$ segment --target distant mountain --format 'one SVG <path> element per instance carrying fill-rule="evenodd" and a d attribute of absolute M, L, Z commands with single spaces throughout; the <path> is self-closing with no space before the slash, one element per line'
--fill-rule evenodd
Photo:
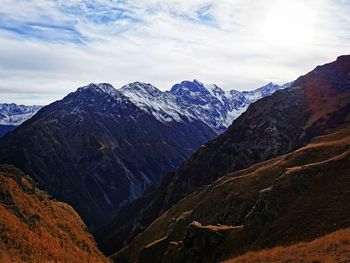
<path fill-rule="evenodd" d="M 281 86 L 276 84 L 270 83 L 258 89 L 251 91 L 246 91 L 242 92 L 235 90 L 225 91 L 215 85 L 205 85 L 197 80 L 192 81 L 183 81 L 173 86 L 170 91 L 161 91 L 150 84 L 135 82 L 122 87 L 120 91 L 132 101 L 141 108 L 154 116 L 159 120 L 163 122 L 181 122 L 183 117 L 190 119 L 198 119 L 203 121 L 208 125 L 220 133 L 226 130 L 233 120 L 242 114 L 252 102 L 264 97 L 269 96 L 279 89 L 283 89 L 289 87 L 290 83 Z"/>
<path fill-rule="evenodd" d="M 7 165 L 0 165 L 0 262 L 76 262 L 78 258 L 80 262 L 107 262 L 107 260 L 98 249 L 92 237 L 86 230 L 86 226 L 73 208 L 66 204 L 52 199 L 43 191 L 37 187 L 37 183 L 30 177 L 14 167 Z"/>
<path fill-rule="evenodd" d="M 225 91 L 216 85 L 205 85 L 197 80 L 192 81 L 184 81 L 173 86 L 170 92 L 176 95 L 177 102 L 181 105 L 192 115 L 206 122 L 206 123 L 220 132 L 225 131 L 232 122 L 244 112 L 250 104 L 266 96 L 269 96 L 279 89 L 283 89 L 289 87 L 290 83 L 285 84 L 281 86 L 276 84 L 270 83 L 258 89 L 251 91 L 246 91 L 242 92 L 235 90 Z"/>
<path fill-rule="evenodd" d="M 18 105 L 13 103 L 9 104 L 6 103 L 2 104 L 0 102 L 0 137 L 13 130 L 19 125 L 37 113 L 37 112 L 42 106 L 35 105 L 33 106 Z"/>
<path fill-rule="evenodd" d="M 5 103 L 1 104 L 0 102 L 0 125 L 10 125 L 17 126 L 21 124 L 25 121 L 30 118 L 38 112 L 42 106 L 36 105 L 31 106 L 19 105 L 13 103 L 9 104 Z"/>
<path fill-rule="evenodd" d="M 134 103 L 120 91 L 115 89 L 110 84 L 90 84 L 68 95 L 63 99 L 42 108 L 37 114 L 6 136 L 0 138 L 0 163 L 8 163 L 13 164 L 32 176 L 40 185 L 44 189 L 55 198 L 66 202 L 74 207 L 90 227 L 99 225 L 106 222 L 120 204 L 127 202 L 139 197 L 149 186 L 158 184 L 162 176 L 168 172 L 177 168 L 180 164 L 185 159 L 205 142 L 215 137 L 217 133 L 205 123 L 200 120 L 192 119 L 179 114 L 180 121 L 162 121 Z"/>
<path fill-rule="evenodd" d="M 120 256 L 131 256 L 141 252 L 145 239 L 155 241 L 159 236 L 152 236 L 145 228 L 165 212 L 164 216 L 171 215 L 171 207 L 179 201 L 200 188 L 213 182 L 220 177 L 251 166 L 255 164 L 295 150 L 307 144 L 314 137 L 341 128 L 349 123 L 350 103 L 350 81 L 349 77 L 350 67 L 350 56 L 342 56 L 332 63 L 317 67 L 309 73 L 297 79 L 289 88 L 277 91 L 272 95 L 259 100 L 248 107 L 247 111 L 237 118 L 224 134 L 202 146 L 199 150 L 183 163 L 175 173 L 165 177 L 161 185 L 152 192 L 120 209 L 112 223 L 100 230 L 96 236 L 101 248 L 108 254 L 128 243 L 143 230 L 145 234 L 139 235 L 128 249 L 122 250 Z M 208 203 L 203 212 L 209 212 L 220 204 L 208 199 Z M 204 196 L 191 203 L 182 203 L 189 213 L 193 208 Z M 248 208 L 242 207 L 236 207 L 233 199 L 232 209 L 245 216 Z M 258 90 L 257 93 L 263 94 L 264 90 Z M 257 94 L 250 94 L 252 99 Z M 200 221 L 205 221 L 205 214 Z M 224 193 L 221 198 L 226 198 Z M 237 177 L 243 173 L 237 173 Z M 279 172 L 275 171 L 277 177 Z M 241 188 L 237 188 L 238 193 Z"/>

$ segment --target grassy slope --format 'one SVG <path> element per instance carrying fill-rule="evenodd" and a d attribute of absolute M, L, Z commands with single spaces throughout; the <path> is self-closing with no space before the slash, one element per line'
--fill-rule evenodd
<path fill-rule="evenodd" d="M 166 236 L 170 236 L 169 241 L 172 242 L 181 240 L 186 230 L 186 226 L 194 220 L 198 221 L 203 225 L 219 224 L 232 225 L 244 224 L 244 221 L 237 219 L 237 212 L 235 207 L 229 207 L 235 204 L 239 207 L 256 201 L 260 192 L 270 188 L 279 177 L 279 186 L 283 193 L 279 200 L 279 212 L 277 218 L 267 226 L 263 230 L 249 246 L 246 245 L 245 232 L 239 232 L 235 231 L 227 236 L 222 244 L 216 248 L 216 253 L 223 259 L 244 253 L 249 250 L 288 244 L 295 242 L 312 239 L 344 227 L 350 226 L 350 196 L 347 191 L 350 187 L 350 126 L 329 135 L 315 138 L 310 144 L 296 151 L 231 174 L 221 178 L 211 185 L 202 188 L 180 201 L 149 226 L 143 233 L 136 237 L 131 246 L 114 255 L 111 259 L 119 259 L 128 258 L 129 263 L 137 260 L 143 248 L 153 242 Z M 293 190 L 294 179 L 305 177 L 308 185 L 306 190 L 298 193 Z M 177 224 L 180 218 L 181 224 Z"/>
<path fill-rule="evenodd" d="M 284 247 L 280 246 L 272 249 L 268 249 L 256 252 L 249 252 L 242 256 L 225 261 L 225 263 L 258 263 L 281 262 L 303 262 L 307 263 L 322 262 L 326 263 L 341 262 L 350 262 L 350 228 L 345 229 L 339 230 L 332 233 L 309 242 L 303 242 L 293 245 Z"/>
<path fill-rule="evenodd" d="M 0 262 L 45 262 L 49 261 L 60 262 L 108 262 L 98 249 L 91 235 L 87 232 L 86 227 L 76 212 L 67 204 L 50 199 L 45 192 L 38 189 L 32 179 L 25 175 L 20 171 L 12 167 L 6 166 L 0 166 Z"/>

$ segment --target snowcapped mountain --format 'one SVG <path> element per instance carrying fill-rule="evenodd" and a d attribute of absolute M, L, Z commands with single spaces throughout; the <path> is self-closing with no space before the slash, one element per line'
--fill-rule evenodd
<path fill-rule="evenodd" d="M 131 83 L 122 87 L 120 91 L 132 101 L 136 105 L 140 108 L 148 113 L 153 115 L 157 120 L 164 122 L 177 122 L 186 121 L 193 116 L 191 116 L 183 105 L 179 103 L 177 103 L 177 99 L 176 95 L 168 91 L 163 92 L 153 86 L 154 85 L 138 82 L 134 82 L 136 83 Z"/>
<path fill-rule="evenodd" d="M 152 115 L 158 120 L 165 123 L 201 120 L 221 134 L 233 121 L 245 111 L 250 104 L 263 97 L 271 95 L 277 90 L 289 87 L 291 82 L 281 86 L 273 83 L 269 83 L 262 87 L 252 91 L 245 91 L 241 92 L 236 90 L 226 91 L 215 85 L 205 85 L 196 79 L 192 81 L 183 81 L 173 86 L 170 91 L 161 91 L 152 85 L 144 83 L 138 82 L 127 84 L 117 91 L 111 84 L 103 83 L 94 86 L 98 93 L 106 93 L 113 96 L 117 95 L 119 91 L 137 106 L 144 111 Z M 0 137 L 36 114 L 43 107 L 38 105 L 29 106 L 5 103 L 0 105 Z M 81 90 L 88 89 L 92 86 L 90 85 L 79 89 Z"/>
<path fill-rule="evenodd" d="M 6 103 L 2 104 L 0 102 L 0 137 L 13 130 L 19 125 L 25 121 L 33 116 L 42 106 L 35 105 L 33 106 L 18 105 L 13 103 L 9 104 Z"/>
<path fill-rule="evenodd" d="M 288 82 L 288 83 L 282 85 L 278 85 L 274 83 L 271 82 L 266 85 L 262 87 L 252 91 L 243 91 L 242 93 L 245 98 L 246 98 L 247 102 L 252 103 L 260 99 L 261 98 L 272 95 L 275 91 L 286 88 L 290 87 L 292 84 L 292 82 Z"/>
<path fill-rule="evenodd" d="M 205 85 L 197 80 L 192 81 L 183 81 L 173 86 L 170 91 L 161 91 L 150 84 L 138 82 L 128 84 L 119 90 L 140 108 L 152 115 L 162 122 L 180 122 L 190 120 L 201 120 L 214 129 L 219 133 L 225 131 L 232 122 L 245 111 L 250 104 L 263 97 L 268 96 L 280 89 L 289 87 L 290 83 L 281 86 L 273 83 L 269 83 L 262 87 L 252 91 L 246 91 L 242 92 L 235 90 L 225 91 L 216 85 Z"/>
<path fill-rule="evenodd" d="M 35 105 L 33 106 L 18 105 L 13 103 L 9 104 L 5 103 L 6 104 L 0 104 L 0 125 L 8 125 L 17 126 L 21 124 L 25 121 L 33 116 L 42 106 Z"/>

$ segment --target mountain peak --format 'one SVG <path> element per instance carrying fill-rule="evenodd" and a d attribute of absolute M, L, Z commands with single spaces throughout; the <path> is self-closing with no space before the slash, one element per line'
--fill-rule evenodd
<path fill-rule="evenodd" d="M 171 88 L 171 92 L 174 94 L 181 94 L 185 92 L 206 92 L 207 90 L 203 84 L 197 80 L 195 79 L 192 81 L 185 80 L 178 84 L 176 84 Z"/>
<path fill-rule="evenodd" d="M 344 60 L 349 61 L 350 59 L 350 55 L 341 55 L 337 57 L 336 61 L 343 61 Z"/>
<path fill-rule="evenodd" d="M 99 93 L 102 93 L 107 94 L 111 96 L 114 96 L 118 94 L 118 92 L 111 84 L 107 83 L 91 83 L 87 85 L 77 89 L 78 92 L 89 90 L 92 91 Z"/>
<path fill-rule="evenodd" d="M 140 92 L 144 93 L 145 92 L 149 94 L 154 96 L 155 95 L 162 93 L 159 89 L 152 85 L 151 84 L 137 81 L 137 82 L 130 83 L 126 85 L 121 88 L 122 91 L 126 91 L 134 93 L 138 93 Z"/>
<path fill-rule="evenodd" d="M 87 85 L 82 88 L 89 89 L 89 88 L 92 89 L 103 89 L 114 88 L 111 84 L 107 83 L 91 83 Z"/>
<path fill-rule="evenodd" d="M 195 80 L 194 78 L 193 83 L 197 85 L 204 86 L 203 83 L 196 79 Z"/>

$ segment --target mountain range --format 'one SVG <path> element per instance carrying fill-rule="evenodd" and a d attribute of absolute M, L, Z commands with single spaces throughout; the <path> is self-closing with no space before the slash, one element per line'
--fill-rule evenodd
<path fill-rule="evenodd" d="M 244 240 L 255 243 L 255 239 L 264 229 L 265 217 L 275 219 L 274 208 L 282 205 L 275 203 L 274 194 L 268 189 L 273 188 L 273 182 L 284 179 L 285 169 L 295 164 L 308 165 L 307 159 L 296 154 L 301 147 L 308 149 L 310 141 L 318 136 L 337 131 L 348 126 L 350 109 L 350 56 L 341 56 L 334 62 L 316 68 L 309 73 L 297 79 L 289 88 L 275 92 L 273 95 L 259 100 L 248 107 L 247 111 L 235 120 L 228 130 L 217 138 L 205 144 L 181 165 L 177 171 L 166 177 L 158 188 L 139 199 L 121 208 L 111 223 L 100 230 L 95 237 L 107 255 L 125 246 L 127 246 L 115 255 L 114 259 L 130 261 L 145 258 L 147 249 L 155 245 L 161 245 L 164 253 L 177 253 L 184 249 L 186 236 L 185 230 L 193 220 L 206 225 L 227 225 L 233 229 L 242 225 L 257 225 L 255 230 L 244 232 Z M 270 167 L 274 171 L 264 186 L 259 187 L 258 181 L 261 175 L 252 176 L 247 172 L 259 171 L 260 167 L 252 165 L 289 153 L 295 151 L 296 160 L 289 163 L 285 166 L 273 166 L 274 162 L 262 163 L 261 167 Z M 234 178 L 242 177 L 255 183 L 253 190 L 245 192 L 243 186 L 230 189 L 228 185 L 224 185 L 225 191 L 218 193 L 219 197 L 206 199 L 205 204 L 200 200 L 219 189 L 217 185 L 223 182 L 220 177 L 232 174 Z M 200 255 L 206 247 L 193 256 L 190 251 L 181 252 L 186 260 L 198 257 L 194 262 L 213 261 L 212 254 L 201 259 Z M 170 229 L 177 228 L 176 224 L 177 218 L 187 217 L 187 213 L 192 221 L 184 223 L 179 230 L 171 233 Z M 345 148 L 334 146 L 335 152 L 329 151 L 331 159 L 349 148 L 345 144 Z M 309 158 L 315 163 L 326 159 L 325 155 L 319 159 L 310 152 Z M 347 156 L 345 154 L 343 175 L 350 174 L 346 172 Z M 259 199 L 260 195 L 264 198 L 264 192 L 271 198 L 266 201 Z M 166 250 L 176 242 L 179 246 L 171 251 Z M 346 140 L 347 128 L 340 138 Z M 271 211 L 265 211 L 264 207 L 272 206 Z M 163 259 L 168 254 L 163 254 L 157 258 Z M 316 147 L 315 152 L 325 151 Z M 200 239 L 205 237 L 200 236 L 198 242 L 207 242 Z M 196 207 L 200 207 L 201 212 L 197 213 Z M 174 216 L 173 211 L 182 211 Z M 231 190 L 234 197 L 229 199 Z M 246 172 L 247 167 L 254 167 Z M 331 170 L 334 174 L 336 166 Z M 302 188 L 302 181 L 298 187 Z M 131 241 L 131 246 L 126 245 Z M 221 203 L 228 207 L 223 207 Z"/>
<path fill-rule="evenodd" d="M 148 189 L 159 184 L 163 175 L 174 170 L 192 153 L 204 143 L 216 137 L 225 127 L 223 123 L 233 117 L 232 112 L 242 112 L 251 101 L 242 95 L 238 98 L 228 97 L 232 92 L 227 93 L 215 86 L 215 92 L 198 81 L 186 81 L 173 87 L 171 91 L 162 92 L 152 85 L 138 82 L 129 84 L 118 90 L 108 83 L 90 84 L 45 107 L 15 130 L 0 139 L 0 162 L 12 164 L 29 174 L 52 196 L 71 205 L 78 211 L 89 227 L 93 229 L 109 220 L 119 206 L 138 198 Z M 254 99 L 267 95 L 282 87 L 270 83 L 257 91 Z M 188 102 L 190 97 L 197 102 Z M 266 89 L 264 93 L 259 92 Z"/>
<path fill-rule="evenodd" d="M 170 91 L 163 92 L 150 84 L 143 83 L 139 82 L 131 83 L 122 87 L 120 91 L 139 107 L 151 114 L 159 120 L 165 122 L 180 121 L 182 116 L 184 116 L 196 119 L 201 119 L 211 127 L 219 132 L 223 132 L 232 122 L 236 118 L 245 111 L 249 104 L 263 97 L 268 96 L 280 89 L 286 88 L 292 84 L 290 82 L 283 85 L 278 85 L 271 82 L 255 90 L 242 92 L 237 90 L 225 91 L 214 84 L 210 85 L 205 85 L 197 80 L 191 81 L 185 81 L 174 85 Z M 0 103 L 0 137 L 13 130 L 22 123 L 36 114 L 43 106 L 37 105 L 29 106 L 12 103 Z"/>
<path fill-rule="evenodd" d="M 14 129 L 25 121 L 35 115 L 37 112 L 42 106 L 35 105 L 33 106 L 18 105 L 13 103 L 9 104 L 5 103 L 0 104 L 0 137 L 1 137 L 10 131 L 14 130 Z"/>
<path fill-rule="evenodd" d="M 201 120 L 218 132 L 220 133 L 226 130 L 233 120 L 245 111 L 250 104 L 265 96 L 269 96 L 278 90 L 289 87 L 292 83 L 287 83 L 283 85 L 278 85 L 273 83 L 269 83 L 262 87 L 252 91 L 245 91 L 241 92 L 237 90 L 225 91 L 216 85 L 205 85 L 197 80 L 191 81 L 183 81 L 173 86 L 170 91 L 162 92 L 150 84 L 146 84 L 138 82 L 132 83 L 122 87 L 120 91 L 141 108 L 152 114 L 159 120 L 165 122 L 177 122 L 181 121 L 181 115 L 191 119 L 197 119 Z"/>

